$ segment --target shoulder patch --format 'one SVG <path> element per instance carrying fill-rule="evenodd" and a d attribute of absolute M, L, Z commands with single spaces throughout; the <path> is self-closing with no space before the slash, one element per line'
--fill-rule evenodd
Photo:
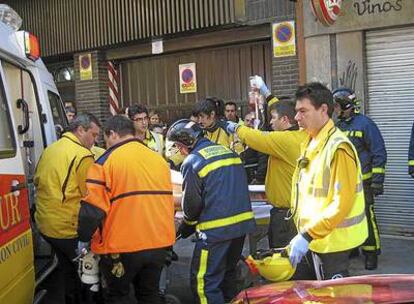
<path fill-rule="evenodd" d="M 228 154 L 232 154 L 233 152 L 229 149 L 228 148 L 221 145 L 212 145 L 214 146 L 209 146 L 198 151 L 199 154 L 205 159 L 209 159 L 214 157 Z"/>

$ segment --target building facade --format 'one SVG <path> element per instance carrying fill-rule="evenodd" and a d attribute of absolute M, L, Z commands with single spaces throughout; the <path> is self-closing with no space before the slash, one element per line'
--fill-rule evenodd
<path fill-rule="evenodd" d="M 193 104 L 202 97 L 215 96 L 236 102 L 242 110 L 246 107 L 249 87 L 248 76 L 260 74 L 278 95 L 292 95 L 299 81 L 298 55 L 275 59 L 272 55 L 272 22 L 295 20 L 295 3 L 291 1 L 199 0 L 69 0 L 64 2 L 48 0 L 27 1 L 23 0 L 7 1 L 23 17 L 23 27 L 37 35 L 41 43 L 42 54 L 50 70 L 54 75 L 64 101 L 74 101 L 78 110 L 90 110 L 103 119 L 109 115 L 108 97 L 117 98 L 118 109 L 136 102 L 161 111 L 164 120 L 168 121 L 188 115 Z M 179 68 L 180 64 L 193 64 L 197 90 L 185 94 L 180 91 L 181 82 Z M 108 78 L 108 62 L 112 62 L 118 74 L 115 78 Z M 109 96 L 108 86 L 119 93 Z"/>
<path fill-rule="evenodd" d="M 414 119 L 414 1 L 410 0 L 351 0 L 342 2 L 341 13 L 333 26 L 326 27 L 316 20 L 307 4 L 303 7 L 304 21 L 304 34 L 306 53 L 306 77 L 308 81 L 319 80 L 334 88 L 341 86 L 350 86 L 356 91 L 357 97 L 363 101 L 362 106 L 363 111 L 377 123 L 384 137 L 388 154 L 388 162 L 386 167 L 384 195 L 379 197 L 375 206 L 381 232 L 390 235 L 414 236 L 414 193 L 413 180 L 408 174 L 407 156 L 411 129 Z"/>

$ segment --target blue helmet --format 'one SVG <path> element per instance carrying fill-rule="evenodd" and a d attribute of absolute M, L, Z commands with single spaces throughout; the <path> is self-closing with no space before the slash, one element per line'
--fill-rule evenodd
<path fill-rule="evenodd" d="M 334 101 L 340 105 L 342 112 L 351 108 L 355 108 L 357 105 L 357 101 L 355 93 L 352 89 L 343 87 L 342 88 L 338 88 L 333 91 L 333 95 Z"/>
<path fill-rule="evenodd" d="M 183 144 L 189 148 L 193 147 L 195 143 L 199 138 L 203 137 L 203 130 L 198 124 L 194 122 L 189 119 L 181 119 L 172 124 L 168 130 L 167 135 L 167 139 L 172 142 L 177 142 Z"/>

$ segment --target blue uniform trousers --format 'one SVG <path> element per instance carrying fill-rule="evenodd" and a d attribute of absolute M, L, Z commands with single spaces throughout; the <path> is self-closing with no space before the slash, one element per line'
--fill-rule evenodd
<path fill-rule="evenodd" d="M 380 240 L 378 227 L 374 210 L 374 196 L 371 188 L 369 183 L 364 182 L 365 211 L 367 219 L 368 227 L 368 237 L 364 244 L 361 247 L 363 254 L 374 254 L 379 255 L 381 251 L 380 250 Z"/>
<path fill-rule="evenodd" d="M 197 303 L 206 304 L 221 304 L 229 301 L 236 296 L 238 291 L 236 285 L 236 265 L 240 258 L 242 252 L 245 236 L 217 243 L 208 243 L 202 240 L 197 240 L 194 250 L 191 267 L 191 287 Z"/>

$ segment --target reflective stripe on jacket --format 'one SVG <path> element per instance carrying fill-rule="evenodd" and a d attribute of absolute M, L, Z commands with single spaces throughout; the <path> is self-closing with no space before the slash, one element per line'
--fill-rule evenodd
<path fill-rule="evenodd" d="M 383 138 L 376 124 L 368 117 L 362 114 L 354 114 L 350 118 L 338 121 L 336 126 L 346 134 L 355 147 L 358 154 L 361 165 L 363 180 L 372 179 L 372 183 L 383 184 L 384 182 L 384 177 L 387 155 Z"/>
<path fill-rule="evenodd" d="M 164 155 L 164 141 L 162 135 L 152 131 L 148 130 L 146 132 L 146 136 L 143 142 L 147 147 L 156 152 L 162 156 Z"/>
<path fill-rule="evenodd" d="M 204 232 L 209 242 L 224 241 L 242 236 L 253 231 L 255 227 L 254 215 L 252 211 L 249 196 L 246 173 L 241 160 L 234 152 L 224 146 L 215 144 L 204 138 L 199 140 L 191 153 L 184 161 L 181 168 L 183 176 L 183 208 L 185 221 L 189 224 L 196 225 L 196 230 Z"/>
<path fill-rule="evenodd" d="M 78 214 L 80 206 L 80 201 L 83 195 L 81 187 L 80 183 L 85 183 L 85 180 L 81 181 L 78 180 L 78 171 L 82 169 L 85 171 L 93 164 L 93 156 L 90 150 L 84 147 L 73 133 L 69 132 L 63 134 L 62 138 L 45 149 L 41 157 L 37 166 L 34 181 L 36 188 L 36 207 L 35 218 L 37 226 L 44 235 L 54 238 L 74 238 L 77 236 Z M 86 169 L 81 167 L 86 165 Z"/>
<path fill-rule="evenodd" d="M 170 172 L 167 162 L 158 154 L 144 146 L 136 139 L 131 139 L 120 143 L 108 149 L 105 153 L 89 170 L 87 182 L 88 194 L 82 201 L 98 208 L 105 213 L 102 228 L 97 230 L 92 239 L 92 250 L 97 254 L 131 252 L 170 246 L 175 242 L 174 209 Z"/>
<path fill-rule="evenodd" d="M 298 166 L 294 176 L 294 186 L 298 181 L 298 187 L 299 191 L 293 190 L 293 197 L 292 202 L 296 203 L 296 195 L 299 195 L 298 200 L 298 207 L 296 219 L 298 230 L 303 232 L 307 232 L 307 227 L 311 227 L 322 221 L 324 221 L 335 213 L 339 207 L 340 198 L 339 195 L 340 191 L 355 192 L 353 196 L 353 202 L 345 202 L 350 208 L 346 216 L 337 224 L 331 227 L 323 227 L 329 231 L 325 237 L 313 239 L 309 246 L 312 251 L 322 253 L 338 252 L 354 248 L 360 245 L 364 242 L 368 235 L 361 171 L 359 162 L 356 156 L 357 152 L 350 142 L 343 133 L 334 127 L 333 122 L 330 121 L 312 142 L 310 138 L 303 144 L 304 152 L 301 154 L 308 159 L 308 163 L 305 168 L 300 170 Z M 349 146 L 354 154 L 355 160 L 354 164 L 357 166 L 357 179 L 354 184 L 355 189 L 341 189 L 345 185 L 339 180 L 335 180 L 332 171 L 332 162 L 339 146 L 344 144 Z M 336 168 L 339 170 L 346 170 L 346 168 Z"/>

